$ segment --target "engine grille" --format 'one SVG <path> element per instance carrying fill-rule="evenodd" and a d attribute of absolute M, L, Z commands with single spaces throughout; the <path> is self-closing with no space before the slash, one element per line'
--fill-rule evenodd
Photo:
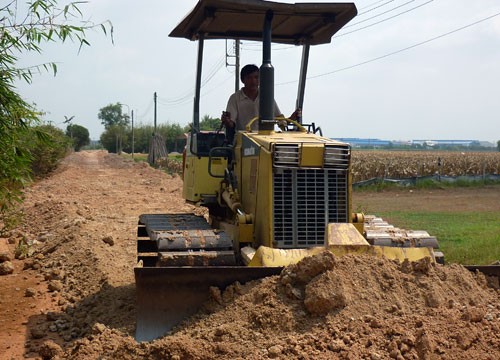
<path fill-rule="evenodd" d="M 273 182 L 274 190 L 273 198 L 274 234 L 275 246 L 279 248 L 305 248 L 324 244 L 324 235 L 327 222 L 348 222 L 348 170 L 329 169 L 274 168 Z"/>

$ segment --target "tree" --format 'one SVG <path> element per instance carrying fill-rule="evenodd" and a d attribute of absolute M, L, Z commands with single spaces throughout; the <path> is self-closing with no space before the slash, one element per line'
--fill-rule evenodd
<path fill-rule="evenodd" d="M 66 136 L 62 130 L 52 125 L 45 124 L 38 126 L 35 128 L 42 137 L 35 135 L 33 131 L 25 140 L 28 148 L 33 159 L 31 166 L 32 175 L 37 178 L 43 177 L 47 175 L 52 171 L 55 170 L 60 161 L 68 152 L 71 148 L 71 142 L 70 138 Z"/>
<path fill-rule="evenodd" d="M 80 50 L 85 45 L 90 45 L 85 36 L 87 31 L 100 26 L 105 35 L 108 29 L 113 30 L 111 22 L 96 24 L 88 20 L 80 21 L 83 15 L 79 7 L 80 1 L 71 2 L 60 9 L 57 0 L 36 0 L 28 2 L 27 7 L 20 5 L 18 0 L 10 0 L 7 5 L 0 5 L 0 68 L 2 68 L 2 80 L 11 83 L 13 79 L 19 77 L 31 82 L 33 73 L 43 70 L 52 71 L 55 75 L 57 71 L 57 65 L 52 62 L 20 69 L 16 65 L 19 54 L 29 52 L 42 53 L 42 44 L 55 41 L 65 42 L 69 40 L 80 43 Z M 76 21 L 80 25 L 75 25 Z"/>
<path fill-rule="evenodd" d="M 167 149 L 170 153 L 170 151 L 178 151 L 176 144 L 178 140 L 184 133 L 183 129 L 177 122 L 172 124 L 166 124 L 159 127 L 158 132 L 165 138 L 166 142 Z"/>
<path fill-rule="evenodd" d="M 220 118 L 212 118 L 208 115 L 204 115 L 201 120 L 200 123 L 200 130 L 208 130 L 212 131 L 217 130 L 220 128 L 221 122 Z"/>
<path fill-rule="evenodd" d="M 103 147 L 105 149 L 109 152 L 117 152 L 117 149 L 116 134 L 113 127 L 110 127 L 101 134 L 99 140 Z"/>
<path fill-rule="evenodd" d="M 126 149 L 128 140 L 127 132 L 127 128 L 123 126 L 112 125 L 107 128 L 107 130 L 102 133 L 100 137 L 100 141 L 103 147 L 110 152 L 119 153 L 124 149 Z"/>
<path fill-rule="evenodd" d="M 10 0 L 0 6 L 0 146 L 1 150 L 0 155 L 0 210 L 8 209 L 16 201 L 21 201 L 20 192 L 25 183 L 30 179 L 33 157 L 29 150 L 29 144 L 22 140 L 32 135 L 42 141 L 47 141 L 50 135 L 44 134 L 34 126 L 40 123 L 39 117 L 40 113 L 32 106 L 25 102 L 15 90 L 14 83 L 18 77 L 30 83 L 33 73 L 45 70 L 56 74 L 57 68 L 56 63 L 48 63 L 20 69 L 17 65 L 20 54 L 32 52 L 42 53 L 42 45 L 49 42 L 58 41 L 64 43 L 69 40 L 80 43 L 80 48 L 90 43 L 84 38 L 87 31 L 96 27 L 101 27 L 105 34 L 112 27 L 111 23 L 95 24 L 89 21 L 80 21 L 83 15 L 79 7 L 82 2 L 71 2 L 61 8 L 57 6 L 57 0 L 33 0 L 26 5 L 18 0 Z"/>
<path fill-rule="evenodd" d="M 0 147 L 3 151 L 0 151 L 0 213 L 8 209 L 16 202 L 21 201 L 21 189 L 30 178 L 30 165 L 32 161 L 32 157 L 23 140 L 30 134 L 30 124 L 37 119 L 37 114 L 34 109 L 21 98 L 13 89 L 12 85 L 5 82 L 3 76 L 0 80 Z"/>
<path fill-rule="evenodd" d="M 131 141 L 132 137 L 132 132 L 130 127 L 116 126 L 111 126 L 101 134 L 100 141 L 103 147 L 110 152 L 118 152 L 121 150 L 131 153 L 132 147 Z M 188 131 L 176 122 L 171 124 L 161 124 L 157 126 L 156 133 L 162 136 L 165 140 L 168 151 L 182 151 L 185 141 L 182 135 Z M 134 151 L 140 153 L 148 153 L 150 144 L 154 130 L 153 125 L 143 125 L 139 124 L 134 127 Z M 120 139 L 122 140 L 120 149 Z"/>
<path fill-rule="evenodd" d="M 89 132 L 87 128 L 76 124 L 71 124 L 67 126 L 66 135 L 72 140 L 75 151 L 80 151 L 82 147 L 89 144 L 90 142 Z"/>
<path fill-rule="evenodd" d="M 497 143 L 497 148 L 500 153 L 500 140 L 498 140 Z"/>
<path fill-rule="evenodd" d="M 122 106 L 119 102 L 115 104 L 110 104 L 100 109 L 97 117 L 101 120 L 101 124 L 107 129 L 112 126 L 127 126 L 129 123 L 129 116 L 122 113 Z"/>
<path fill-rule="evenodd" d="M 98 114 L 98 118 L 101 119 L 101 124 L 105 127 L 107 134 L 102 133 L 101 138 L 104 142 L 101 141 L 104 147 L 110 151 L 112 147 L 115 153 L 119 153 L 122 151 L 126 129 L 129 123 L 129 118 L 128 114 L 122 114 L 122 104 L 117 103 L 115 104 L 110 104 L 100 109 Z M 112 145 L 108 135 L 114 136 L 115 145 Z"/>

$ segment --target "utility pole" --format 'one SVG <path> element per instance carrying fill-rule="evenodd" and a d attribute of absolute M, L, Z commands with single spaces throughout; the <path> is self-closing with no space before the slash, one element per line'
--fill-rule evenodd
<path fill-rule="evenodd" d="M 134 133 L 134 111 L 132 108 L 131 112 L 131 116 L 132 132 L 132 160 L 134 157 L 134 140 L 135 142 Z"/>
<path fill-rule="evenodd" d="M 235 68 L 235 92 L 239 90 L 239 83 L 240 63 L 240 41 L 238 38 L 235 42 L 235 55 L 236 59 Z"/>
<path fill-rule="evenodd" d="M 151 138 L 149 149 L 148 158 L 148 163 L 154 166 L 158 160 L 164 158 L 167 162 L 168 151 L 167 153 L 166 142 L 163 136 L 157 133 L 157 94 L 158 93 L 154 92 L 154 132 Z"/>
<path fill-rule="evenodd" d="M 157 123 L 157 94 L 158 93 L 154 92 L 154 135 L 156 135 Z"/>
<path fill-rule="evenodd" d="M 235 39 L 234 50 L 234 55 L 233 55 L 228 52 L 227 41 L 226 39 L 226 67 L 230 66 L 234 66 L 235 68 L 235 91 L 239 90 L 239 85 L 240 81 L 239 77 L 240 67 L 240 41 L 238 38 L 236 41 Z M 228 58 L 232 58 L 233 56 L 235 59 L 235 64 L 233 64 L 229 63 Z"/>
<path fill-rule="evenodd" d="M 119 143 L 117 138 L 117 153 L 121 153 L 122 149 L 122 144 L 123 130 L 123 126 L 125 125 L 120 125 L 120 130 L 119 139 Z M 117 103 L 121 106 L 126 106 L 127 108 L 127 115 L 129 114 L 131 109 L 130 109 L 129 105 L 122 103 Z M 118 149 L 119 146 L 119 151 Z"/>
<path fill-rule="evenodd" d="M 151 165 L 155 164 L 157 159 L 156 154 L 156 140 L 157 136 L 156 132 L 157 128 L 157 94 L 158 93 L 154 92 L 154 98 L 153 96 L 154 104 L 154 130 L 152 135 L 150 144 L 148 157 L 148 161 Z"/>

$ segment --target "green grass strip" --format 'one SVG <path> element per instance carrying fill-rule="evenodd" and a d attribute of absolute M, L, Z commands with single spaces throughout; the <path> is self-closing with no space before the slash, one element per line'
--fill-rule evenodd
<path fill-rule="evenodd" d="M 500 212 L 464 213 L 447 213 L 427 212 L 396 211 L 392 212 L 381 212 L 377 214 L 395 226 L 404 229 L 425 230 L 432 236 L 436 236 L 441 250 L 444 254 L 446 263 L 474 264 L 485 265 L 500 260 Z"/>

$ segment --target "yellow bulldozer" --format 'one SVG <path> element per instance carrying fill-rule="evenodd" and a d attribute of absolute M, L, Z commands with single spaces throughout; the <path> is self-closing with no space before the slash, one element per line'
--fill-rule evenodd
<path fill-rule="evenodd" d="M 183 195 L 187 202 L 208 208 L 208 218 L 191 214 L 145 214 L 140 216 L 137 246 L 138 255 L 135 270 L 138 312 L 136 334 L 137 341 L 149 341 L 165 334 L 191 314 L 195 313 L 208 298 L 210 286 L 224 287 L 236 281 L 241 283 L 279 273 L 284 266 L 297 262 L 304 257 L 327 249 L 339 255 L 350 253 L 368 253 L 400 260 L 430 257 L 435 261 L 437 244 L 436 240 L 400 241 L 385 240 L 380 244 L 366 239 L 363 214 L 352 213 L 351 202 L 350 145 L 322 136 L 315 124 L 274 117 L 274 71 L 271 61 L 271 43 L 303 46 L 296 106 L 302 109 L 310 46 L 331 43 L 332 36 L 357 15 L 354 3 L 301 3 L 293 4 L 254 0 L 200 0 L 195 7 L 171 32 L 169 36 L 198 41 L 198 56 L 192 130 L 188 136 L 183 167 Z M 260 68 L 259 116 L 251 121 L 258 122 L 258 131 L 251 131 L 251 123 L 229 142 L 223 131 L 200 132 L 199 119 L 200 91 L 204 41 L 213 39 L 262 41 L 262 64 Z"/>

